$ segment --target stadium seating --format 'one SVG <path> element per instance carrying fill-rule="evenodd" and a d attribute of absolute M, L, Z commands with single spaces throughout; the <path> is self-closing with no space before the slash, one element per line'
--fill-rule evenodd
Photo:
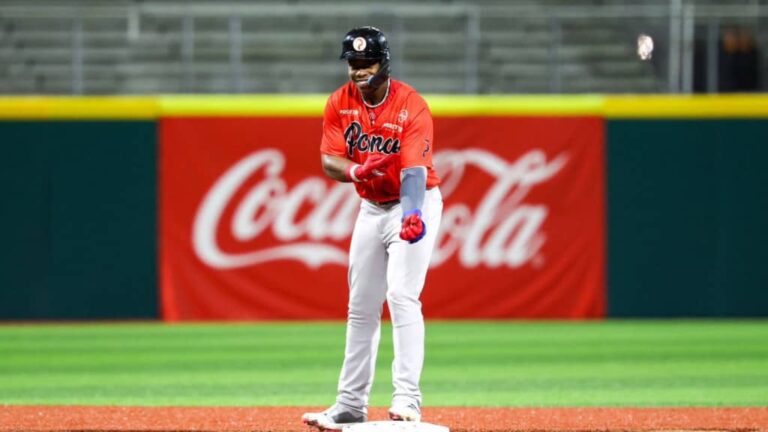
<path fill-rule="evenodd" d="M 635 54 L 635 37 L 645 28 L 658 29 L 663 39 L 669 25 L 669 17 L 632 17 L 607 13 L 626 3 L 620 0 L 525 0 L 510 2 L 497 0 L 408 2 L 401 0 L 384 3 L 338 0 L 330 2 L 292 1 L 244 2 L 240 1 L 194 2 L 154 0 L 120 1 L 5 1 L 0 4 L 0 94 L 274 93 L 327 93 L 345 81 L 345 67 L 337 60 L 340 38 L 347 29 L 359 24 L 377 24 L 389 35 L 395 74 L 425 93 L 511 93 L 642 92 L 667 91 L 668 72 L 665 57 L 642 63 Z M 662 10 L 666 2 L 659 2 L 655 9 Z"/>

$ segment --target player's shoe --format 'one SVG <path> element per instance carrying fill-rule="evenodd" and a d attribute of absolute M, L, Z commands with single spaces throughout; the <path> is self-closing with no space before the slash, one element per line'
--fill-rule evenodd
<path fill-rule="evenodd" d="M 354 411 L 339 404 L 335 404 L 323 412 L 311 413 L 306 413 L 302 415 L 302 422 L 309 426 L 316 427 L 321 430 L 341 430 L 344 426 L 349 424 L 367 422 L 367 414 Z"/>
<path fill-rule="evenodd" d="M 394 403 L 388 412 L 390 420 L 399 421 L 420 422 L 421 418 L 421 412 L 419 406 L 414 403 Z"/>

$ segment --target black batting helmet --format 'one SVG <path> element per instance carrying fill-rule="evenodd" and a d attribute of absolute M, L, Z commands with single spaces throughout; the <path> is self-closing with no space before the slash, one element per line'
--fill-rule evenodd
<path fill-rule="evenodd" d="M 385 82 L 389 77 L 391 72 L 390 63 L 390 53 L 388 43 L 385 36 L 382 31 L 375 27 L 369 26 L 355 28 L 349 31 L 345 36 L 342 42 L 342 52 L 340 59 L 349 61 L 358 59 L 371 60 L 378 60 L 380 63 L 379 71 L 368 79 L 368 84 L 376 89 Z"/>
<path fill-rule="evenodd" d="M 342 52 L 339 59 L 345 60 L 360 59 L 388 61 L 390 57 L 389 46 L 386 38 L 382 31 L 375 27 L 369 26 L 355 28 L 349 31 L 345 36 L 342 42 Z"/>

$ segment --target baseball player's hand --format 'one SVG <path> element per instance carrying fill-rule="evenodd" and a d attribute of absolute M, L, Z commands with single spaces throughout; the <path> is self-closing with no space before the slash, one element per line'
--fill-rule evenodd
<path fill-rule="evenodd" d="M 412 244 L 417 242 L 423 238 L 426 233 L 426 224 L 421 218 L 422 214 L 420 210 L 416 209 L 404 214 L 402 220 L 402 225 L 400 234 L 400 238 L 407 241 Z"/>
<path fill-rule="evenodd" d="M 384 169 L 394 162 L 400 156 L 396 154 L 385 155 L 380 153 L 375 153 L 367 158 L 363 165 L 354 164 L 350 164 L 346 171 L 346 175 L 347 179 L 356 182 L 360 182 L 369 181 L 375 177 L 385 175 L 380 169 Z"/>

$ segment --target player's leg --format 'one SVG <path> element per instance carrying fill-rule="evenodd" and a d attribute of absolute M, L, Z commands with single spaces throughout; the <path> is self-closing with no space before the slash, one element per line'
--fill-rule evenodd
<path fill-rule="evenodd" d="M 386 212 L 363 201 L 354 229 L 350 246 L 348 279 L 350 291 L 349 298 L 345 358 L 340 377 L 337 401 L 350 406 L 366 408 L 374 376 L 376 360 L 380 336 L 381 314 L 386 292 L 387 251 L 381 235 L 379 220 L 386 217 Z"/>
<path fill-rule="evenodd" d="M 348 279 L 350 292 L 349 297 L 345 354 L 338 385 L 337 403 L 323 412 L 307 413 L 302 416 L 304 423 L 324 429 L 333 430 L 340 429 L 340 424 L 366 422 L 368 399 L 374 376 L 375 366 L 380 336 L 381 313 L 386 293 L 386 251 L 380 232 L 380 219 L 385 217 L 387 213 L 363 201 L 354 227 L 350 249 Z"/>
<path fill-rule="evenodd" d="M 389 259 L 387 271 L 388 290 L 386 295 L 393 325 L 394 359 L 392 369 L 394 392 L 390 415 L 393 419 L 420 420 L 421 393 L 419 384 L 424 358 L 424 322 L 419 298 L 423 287 L 440 224 L 442 209 L 442 198 L 437 188 L 427 192 L 422 213 L 427 229 L 425 237 L 417 243 L 412 244 L 399 239 L 400 215 L 399 209 L 390 215 L 391 232 L 394 232 L 388 245 Z"/>

